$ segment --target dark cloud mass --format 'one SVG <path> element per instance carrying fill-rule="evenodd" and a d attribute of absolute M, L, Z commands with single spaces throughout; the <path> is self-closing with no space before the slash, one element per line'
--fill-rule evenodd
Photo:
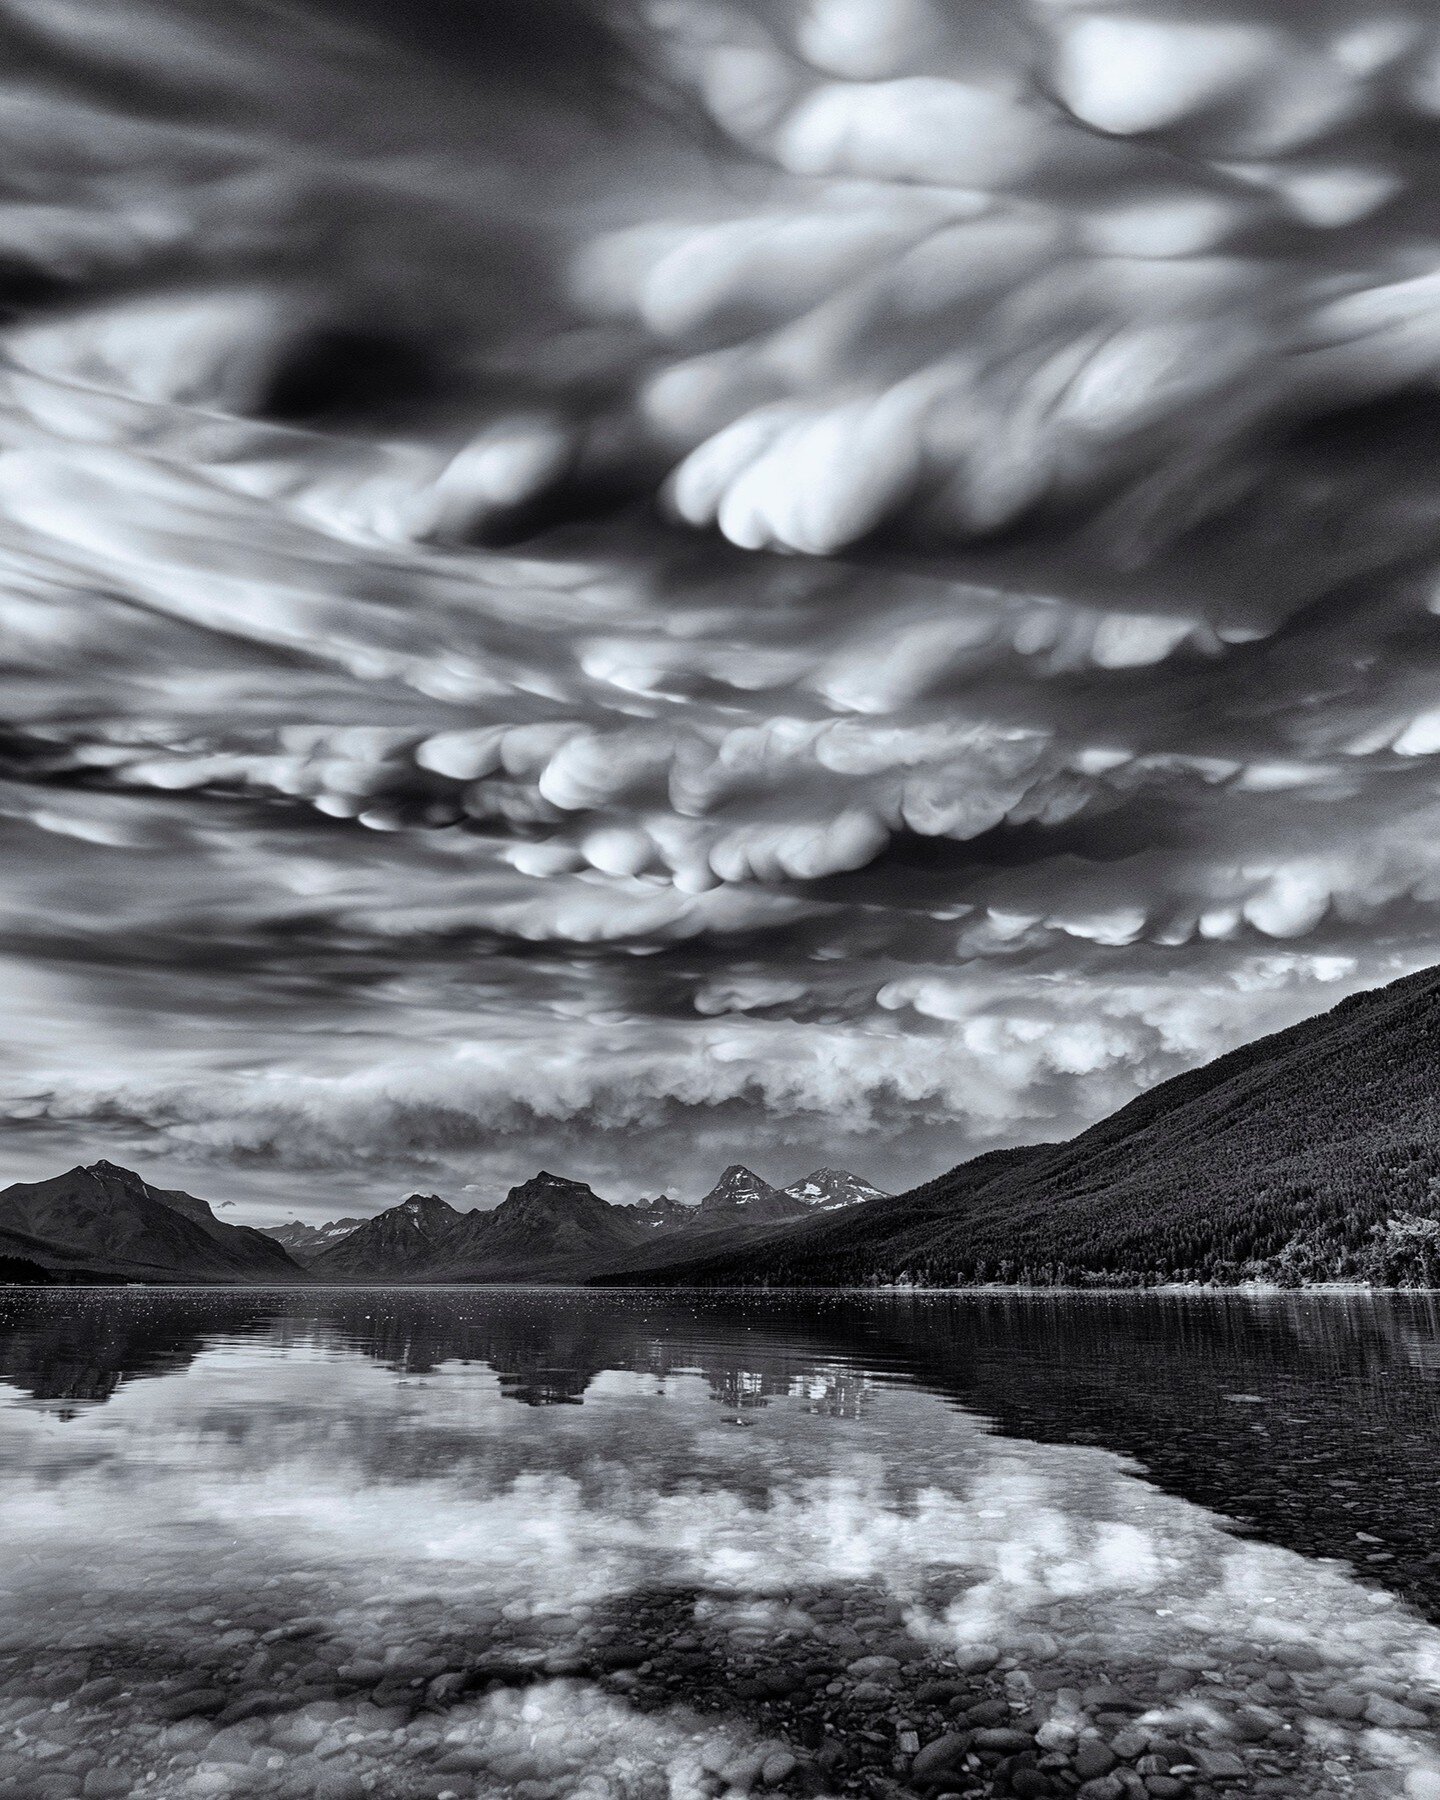
<path fill-rule="evenodd" d="M 1433 959 L 1440 873 L 1440 16 L 1432 5 L 1098 0 L 432 0 L 397 8 L 360 0 L 4 0 L 0 186 L 0 896 L 7 1021 L 0 1079 L 11 1176 L 102 1153 L 269 1215 L 374 1206 L 417 1184 L 488 1199 L 544 1161 L 616 1195 L 695 1190 L 734 1157 L 788 1179 L 823 1158 L 897 1188 L 988 1144 L 1062 1134 L 1178 1068 Z"/>

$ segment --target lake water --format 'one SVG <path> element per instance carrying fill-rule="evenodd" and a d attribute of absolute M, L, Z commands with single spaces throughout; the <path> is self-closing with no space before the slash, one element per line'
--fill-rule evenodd
<path fill-rule="evenodd" d="M 133 1795 L 678 1800 L 728 1793 L 1021 1796 L 1440 1795 L 1439 1319 L 1426 1297 L 665 1295 L 513 1290 L 231 1292 L 0 1290 L 0 1795 L 36 1800 Z"/>

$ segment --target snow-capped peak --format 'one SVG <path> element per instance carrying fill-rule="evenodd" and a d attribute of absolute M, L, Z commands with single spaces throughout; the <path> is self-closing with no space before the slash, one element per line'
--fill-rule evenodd
<path fill-rule="evenodd" d="M 821 1168 L 787 1186 L 783 1191 L 786 1195 L 818 1210 L 833 1210 L 884 1197 L 884 1192 L 868 1181 L 848 1171 Z"/>

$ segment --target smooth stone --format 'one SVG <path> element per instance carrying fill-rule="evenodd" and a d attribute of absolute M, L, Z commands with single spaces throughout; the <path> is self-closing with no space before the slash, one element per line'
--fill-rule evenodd
<path fill-rule="evenodd" d="M 1012 1772 L 1009 1778 L 1011 1792 L 1020 1800 L 1046 1800 L 1055 1793 L 1055 1787 L 1050 1778 L 1038 1769 L 1021 1768 Z"/>
<path fill-rule="evenodd" d="M 224 1690 L 205 1687 L 196 1687 L 186 1692 L 159 1700 L 154 1707 L 155 1714 L 162 1718 L 173 1721 L 210 1713 L 218 1712 L 228 1701 L 230 1697 Z"/>
<path fill-rule="evenodd" d="M 1405 1782 L 1405 1793 L 1413 1800 L 1440 1800 L 1440 1771 L 1428 1769 L 1412 1769 L 1407 1775 Z"/>
<path fill-rule="evenodd" d="M 1107 1683 L 1089 1685 L 1083 1689 L 1081 1695 L 1082 1704 L 1089 1710 L 1114 1710 L 1122 1712 L 1136 1712 L 1143 1710 L 1140 1703 L 1126 1691 Z"/>
<path fill-rule="evenodd" d="M 926 1782 L 941 1774 L 949 1772 L 961 1763 L 970 1746 L 970 1734 L 947 1733 L 923 1746 L 916 1755 L 910 1771 L 911 1779 L 916 1782 Z"/>
<path fill-rule="evenodd" d="M 1028 1733 L 1011 1728 L 1001 1727 L 981 1728 L 975 1732 L 973 1741 L 976 1748 L 984 1750 L 998 1751 L 1004 1754 L 1012 1754 L 1032 1748 L 1033 1740 Z"/>
<path fill-rule="evenodd" d="M 303 1754 L 312 1750 L 326 1734 L 327 1726 L 319 1720 L 298 1717 L 287 1720 L 269 1733 L 270 1741 L 280 1748 L 294 1754 Z"/>
<path fill-rule="evenodd" d="M 202 1754 L 204 1762 L 221 1764 L 232 1763 L 248 1763 L 255 1747 L 255 1740 L 242 1732 L 226 1729 L 212 1735 L 204 1747 Z"/>
<path fill-rule="evenodd" d="M 988 1699 L 968 1708 L 965 1716 L 969 1723 L 978 1727 L 996 1726 L 1008 1722 L 1011 1716 L 1009 1706 L 1005 1701 L 997 1699 Z"/>
<path fill-rule="evenodd" d="M 753 1751 L 745 1755 L 732 1759 L 717 1772 L 724 1783 L 732 1792 L 747 1793 L 761 1773 L 765 1760 L 765 1752 Z"/>
<path fill-rule="evenodd" d="M 1124 1800 L 1127 1791 L 1124 1783 L 1115 1774 L 1106 1774 L 1084 1782 L 1076 1791 L 1081 1800 Z"/>
<path fill-rule="evenodd" d="M 879 1655 L 868 1655 L 855 1660 L 847 1665 L 847 1672 L 853 1676 L 863 1678 L 895 1672 L 900 1666 L 897 1658 Z"/>
<path fill-rule="evenodd" d="M 968 1690 L 970 1684 L 964 1680 L 946 1679 L 925 1681 L 914 1690 L 916 1700 L 923 1704 L 943 1704 Z"/>
<path fill-rule="evenodd" d="M 108 1768 L 99 1768 L 91 1770 L 84 1780 L 82 1790 L 85 1800 L 121 1800 L 130 1793 L 133 1783 L 130 1777 L 118 1769 Z"/>
<path fill-rule="evenodd" d="M 1390 1729 L 1423 1727 L 1429 1724 L 1428 1716 L 1424 1713 L 1378 1694 L 1368 1696 L 1364 1709 L 1364 1716 L 1372 1725 Z"/>
<path fill-rule="evenodd" d="M 1241 1757 L 1230 1751 L 1205 1747 L 1191 1751 L 1190 1760 L 1203 1775 L 1211 1779 L 1236 1778 L 1248 1774 L 1247 1766 Z"/>
<path fill-rule="evenodd" d="M 1115 1768 L 1118 1759 L 1108 1746 L 1093 1739 L 1087 1739 L 1080 1743 L 1072 1758 L 1072 1765 L 1075 1771 L 1084 1781 L 1109 1774 Z"/>
<path fill-rule="evenodd" d="M 489 1753 L 480 1748 L 462 1747 L 448 1751 L 437 1760 L 435 1767 L 437 1771 L 445 1773 L 478 1773 L 489 1768 L 491 1759 Z"/>
<path fill-rule="evenodd" d="M 978 1643 L 960 1647 L 953 1653 L 952 1660 L 956 1667 L 968 1673 L 984 1673 L 996 1667 L 1002 1658 L 998 1648 L 991 1644 Z"/>
<path fill-rule="evenodd" d="M 77 1702 L 86 1705 L 97 1704 L 116 1695 L 122 1691 L 122 1683 L 113 1676 L 106 1676 L 87 1682 L 79 1688 L 74 1696 Z"/>
<path fill-rule="evenodd" d="M 1261 1742 L 1284 1722 L 1281 1716 L 1263 1707 L 1245 1706 L 1238 1709 L 1233 1717 L 1232 1724 L 1236 1735 L 1246 1742 Z"/>
<path fill-rule="evenodd" d="M 1360 1718 L 1365 1711 L 1366 1697 L 1348 1688 L 1337 1686 L 1324 1690 L 1315 1701 L 1316 1708 L 1332 1718 L 1351 1720 Z"/>
<path fill-rule="evenodd" d="M 344 1770 L 328 1769 L 320 1772 L 316 1779 L 313 1791 L 314 1800 L 368 1800 L 368 1793 L 359 1775 Z"/>

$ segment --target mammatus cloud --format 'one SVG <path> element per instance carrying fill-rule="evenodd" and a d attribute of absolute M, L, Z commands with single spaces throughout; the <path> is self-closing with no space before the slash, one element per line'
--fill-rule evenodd
<path fill-rule="evenodd" d="M 213 1159 L 248 1199 L 342 1179 L 380 1198 L 411 1177 L 497 1185 L 559 1154 L 625 1192 L 701 1180 L 714 1157 L 806 1154 L 843 1136 L 890 1187 L 992 1142 L 1056 1135 L 1193 1060 L 1433 958 L 1440 716 L 1435 435 L 1440 249 L 1429 196 L 1440 135 L 1440 31 L 1427 10 L 1015 3 L 953 7 L 912 0 L 568 6 L 564 33 L 519 6 L 419 6 L 402 41 L 367 3 L 211 9 L 132 0 L 115 15 L 11 0 L 0 347 L 3 935 L 17 997 L 4 1081 L 18 1173 L 93 1144 L 177 1169 Z"/>

